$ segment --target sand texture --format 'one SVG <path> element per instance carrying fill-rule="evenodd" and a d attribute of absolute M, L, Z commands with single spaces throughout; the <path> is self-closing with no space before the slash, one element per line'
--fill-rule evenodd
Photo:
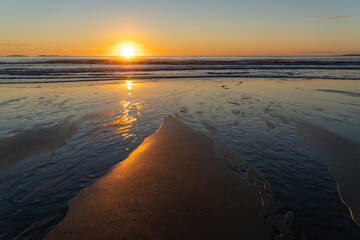
<path fill-rule="evenodd" d="M 162 126 L 156 133 L 149 137 L 125 160 L 114 167 L 112 171 L 87 188 L 69 202 L 69 210 L 64 220 L 59 223 L 44 239 L 266 239 L 266 220 L 264 216 L 270 211 L 272 204 L 272 193 L 269 185 L 258 170 L 246 164 L 239 155 L 223 144 L 201 133 L 195 131 L 175 118 L 169 117 L 164 119 Z"/>

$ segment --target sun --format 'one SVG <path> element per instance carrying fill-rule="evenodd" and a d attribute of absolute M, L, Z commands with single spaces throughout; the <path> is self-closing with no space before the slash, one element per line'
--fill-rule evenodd
<path fill-rule="evenodd" d="M 131 46 L 125 46 L 121 47 L 120 55 L 123 57 L 124 57 L 128 59 L 130 59 L 132 57 L 136 56 L 136 54 L 135 49 Z"/>

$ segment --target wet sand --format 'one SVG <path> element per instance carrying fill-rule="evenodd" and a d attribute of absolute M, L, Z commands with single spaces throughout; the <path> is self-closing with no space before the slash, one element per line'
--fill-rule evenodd
<path fill-rule="evenodd" d="M 324 163 L 328 168 L 330 173 L 336 182 L 341 201 L 347 206 L 350 212 L 352 218 L 360 227 L 360 174 L 359 176 L 360 164 L 359 160 L 360 152 L 360 147 L 359 143 L 338 135 L 312 123 L 297 118 L 293 118 L 297 122 L 298 135 L 323 154 Z"/>
<path fill-rule="evenodd" d="M 58 125 L 38 130 L 32 130 L 20 133 L 13 136 L 4 140 L 0 141 L 0 171 L 4 171 L 20 162 L 21 161 L 33 157 L 38 156 L 44 153 L 53 152 L 62 145 L 65 144 L 66 140 L 70 138 L 78 132 L 81 126 L 77 123 L 64 123 Z"/>
<path fill-rule="evenodd" d="M 291 120 L 291 116 L 297 116 L 312 122 L 326 130 L 356 142 L 360 141 L 359 126 L 360 120 L 358 98 L 353 93 L 360 92 L 357 81 L 335 80 L 310 80 L 285 81 L 246 79 L 222 79 L 145 82 L 134 80 L 129 90 L 128 82 L 113 82 L 95 83 L 1 85 L 0 103 L 2 111 L 0 121 L 0 142 L 12 143 L 10 148 L 0 148 L 0 183 L 0 210 L 1 214 L 0 235 L 7 239 L 42 238 L 66 216 L 69 201 L 83 189 L 107 174 L 114 166 L 128 157 L 144 140 L 158 129 L 164 116 L 176 115 L 193 128 L 219 139 L 241 155 L 247 162 L 261 171 L 271 185 L 279 215 L 291 210 L 299 219 L 308 239 L 356 239 L 360 237 L 360 229 L 353 220 L 348 209 L 342 202 L 338 192 L 338 187 L 345 204 L 350 205 L 345 195 L 342 182 L 337 186 L 334 176 L 330 174 L 325 155 L 298 135 L 296 122 Z M 335 161 L 347 163 L 343 160 L 356 156 L 351 147 Z M 112 113 L 108 117 L 97 114 L 80 121 L 86 115 L 95 111 L 106 112 L 108 108 Z M 359 168 L 349 167 L 347 176 L 355 176 Z M 12 152 L 13 157 L 5 162 L 2 156 L 6 152 Z M 323 152 L 344 147 L 324 147 Z M 350 196 L 355 190 L 352 186 L 347 192 Z M 310 139 L 314 135 L 310 125 Z"/>
<path fill-rule="evenodd" d="M 82 127 L 82 123 L 91 120 L 103 118 L 111 115 L 111 111 L 105 111 L 103 112 L 96 112 L 87 114 L 74 121 L 65 121 L 56 125 L 39 129 L 25 131 L 18 133 L 11 137 L 3 139 L 0 139 L 0 172 L 4 171 L 19 163 L 20 162 L 30 158 L 39 156 L 45 153 L 51 153 L 55 154 L 58 148 L 65 144 L 68 140 L 81 130 Z"/>
<path fill-rule="evenodd" d="M 115 166 L 111 172 L 87 188 L 69 202 L 69 210 L 64 220 L 60 223 L 47 235 L 45 239 L 204 239 L 266 239 L 266 223 L 265 216 L 272 210 L 272 193 L 269 185 L 258 170 L 250 166 L 235 152 L 223 144 L 216 140 L 196 131 L 174 118 L 165 118 L 161 127 L 156 133 L 146 139 L 127 159 Z"/>

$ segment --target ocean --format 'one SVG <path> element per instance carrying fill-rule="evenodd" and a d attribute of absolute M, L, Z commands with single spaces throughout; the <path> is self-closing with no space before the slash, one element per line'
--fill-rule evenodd
<path fill-rule="evenodd" d="M 140 58 L 133 61 L 125 61 L 120 58 L 114 57 L 0 57 L 0 84 L 19 83 L 33 83 L 66 82 L 122 80 L 129 78 L 135 78 L 141 80 L 173 79 L 182 78 L 242 78 L 313 79 L 322 79 L 359 80 L 360 56 L 348 56 L 344 57 L 225 57 L 156 57 Z"/>

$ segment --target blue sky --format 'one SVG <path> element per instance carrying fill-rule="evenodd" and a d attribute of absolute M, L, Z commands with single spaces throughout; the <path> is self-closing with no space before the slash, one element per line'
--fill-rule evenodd
<path fill-rule="evenodd" d="M 165 55 L 263 55 L 300 55 L 326 53 L 341 53 L 360 52 L 360 0 L 336 1 L 332 0 L 298 1 L 290 0 L 216 1 L 208 0 L 188 1 L 121 1 L 109 0 L 97 1 L 91 0 L 63 1 L 37 0 L 1 0 L 0 5 L 0 55 L 25 53 L 30 55 L 43 54 L 104 55 L 114 45 L 122 41 L 133 41 L 152 54 Z"/>

